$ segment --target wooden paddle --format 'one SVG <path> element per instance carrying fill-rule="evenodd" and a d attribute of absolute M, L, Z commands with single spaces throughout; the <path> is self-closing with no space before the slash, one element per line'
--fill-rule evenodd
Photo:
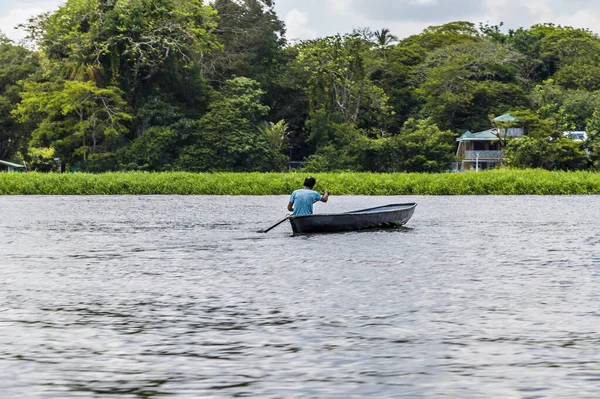
<path fill-rule="evenodd" d="M 260 230 L 257 232 L 262 233 L 266 233 L 268 232 L 279 225 L 287 220 L 288 220 L 289 216 L 286 216 L 285 218 L 268 228 L 264 230 Z"/>

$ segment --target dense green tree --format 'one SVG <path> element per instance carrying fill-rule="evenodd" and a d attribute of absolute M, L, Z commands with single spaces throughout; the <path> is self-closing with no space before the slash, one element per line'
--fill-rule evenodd
<path fill-rule="evenodd" d="M 564 131 L 585 130 L 596 109 L 600 108 L 600 91 L 590 91 L 578 89 L 577 90 L 571 89 L 566 90 L 560 86 L 556 85 L 551 78 L 534 88 L 530 96 L 532 105 L 540 117 L 547 119 L 552 118 L 556 120 L 559 128 Z"/>
<path fill-rule="evenodd" d="M 204 5 L 202 0 L 115 0 L 111 1 L 93 0 L 69 0 L 55 12 L 44 14 L 31 20 L 28 26 L 30 35 L 50 59 L 61 62 L 61 69 L 64 78 L 83 77 L 97 80 L 100 85 L 110 85 L 118 86 L 127 93 L 135 95 L 148 82 L 161 73 L 170 75 L 175 71 L 181 71 L 194 65 L 204 51 L 216 46 L 213 35 L 209 33 L 215 26 L 215 12 L 210 6 Z"/>
<path fill-rule="evenodd" d="M 277 16 L 274 10 L 274 2 L 270 0 L 215 0 L 212 5 L 218 12 L 218 25 L 214 31 L 222 49 L 207 57 L 206 66 L 206 72 L 213 80 L 220 84 L 236 76 L 244 76 L 259 82 L 263 88 L 269 90 L 282 56 L 282 49 L 286 43 L 285 36 L 285 25 Z"/>
<path fill-rule="evenodd" d="M 148 101 L 158 93 L 189 116 L 197 114 L 198 110 L 206 110 L 209 88 L 201 74 L 203 57 L 219 45 L 211 32 L 216 26 L 216 11 L 201 0 L 69 0 L 55 12 L 44 14 L 31 20 L 28 26 L 30 35 L 50 61 L 46 79 L 92 80 L 100 87 L 114 86 L 121 89 L 135 117 L 130 126 L 129 138 L 134 139 L 141 136 L 150 125 L 144 117 L 139 117 Z"/>
<path fill-rule="evenodd" d="M 555 119 L 543 119 L 531 111 L 511 111 L 511 115 L 515 116 L 523 125 L 527 135 L 517 139 L 509 140 L 506 151 L 509 166 L 521 168 L 541 168 L 549 170 L 575 170 L 587 167 L 589 163 L 589 158 L 585 151 L 583 144 L 564 137 L 560 128 Z"/>
<path fill-rule="evenodd" d="M 408 37 L 400 41 L 399 46 L 410 50 L 414 53 L 419 55 L 421 61 L 424 61 L 428 54 L 438 49 L 452 46 L 460 44 L 471 43 L 477 42 L 481 40 L 481 36 L 474 24 L 470 22 L 462 21 L 457 21 L 438 26 L 431 26 L 425 29 L 422 33 Z"/>
<path fill-rule="evenodd" d="M 505 42 L 511 49 L 519 53 L 522 57 L 517 64 L 520 75 L 525 78 L 524 84 L 531 82 L 534 83 L 548 78 L 551 74 L 541 58 L 541 48 L 542 40 L 546 33 L 538 30 L 534 31 L 522 28 L 520 28 L 515 31 L 511 31 L 511 34 Z"/>
<path fill-rule="evenodd" d="M 374 140 L 368 138 L 363 130 L 358 128 L 353 123 L 334 123 L 326 123 L 332 140 L 318 149 L 316 153 L 308 157 L 308 161 L 305 167 L 308 171 L 342 171 L 347 170 L 362 171 L 369 170 L 365 163 L 366 149 L 371 146 Z"/>
<path fill-rule="evenodd" d="M 384 129 L 391 112 L 387 102 L 388 98 L 384 91 L 369 79 L 369 55 L 372 47 L 371 43 L 358 35 L 354 34 L 343 37 L 339 35 L 302 43 L 298 60 L 309 74 L 307 85 L 309 104 L 309 115 L 306 127 L 310 133 L 308 140 L 317 148 L 328 145 L 333 139 L 331 134 L 336 129 L 331 129 L 327 124 L 352 124 L 364 129 L 371 135 L 377 135 Z"/>
<path fill-rule="evenodd" d="M 35 125 L 19 123 L 11 113 L 20 99 L 21 87 L 18 83 L 36 72 L 40 66 L 40 59 L 39 55 L 13 43 L 4 36 L 0 34 L 0 160 L 23 161 L 21 153 L 26 153 L 26 149 L 31 130 L 35 127 Z"/>
<path fill-rule="evenodd" d="M 307 143 L 306 137 L 305 124 L 309 114 L 309 92 L 307 85 L 309 74 L 297 60 L 299 52 L 298 46 L 284 48 L 283 61 L 279 64 L 275 79 L 271 83 L 271 91 L 268 95 L 270 110 L 268 120 L 285 120 L 288 126 L 287 148 L 291 160 L 300 161 L 311 153 L 310 147 Z"/>
<path fill-rule="evenodd" d="M 390 144 L 396 154 L 396 158 L 393 163 L 395 170 L 409 172 L 440 172 L 449 169 L 451 162 L 455 160 L 454 153 L 454 141 L 455 135 L 450 131 L 442 131 L 438 127 L 432 120 L 421 120 L 409 119 L 404 125 L 399 134 L 390 140 Z"/>
<path fill-rule="evenodd" d="M 270 108 L 262 103 L 261 98 L 264 93 L 260 88 L 259 83 L 247 78 L 235 78 L 225 83 L 222 92 L 215 95 L 215 99 L 211 102 L 208 113 L 203 116 L 199 123 L 198 131 L 191 137 L 192 143 L 184 148 L 177 162 L 179 168 L 198 171 L 227 170 L 249 171 L 256 170 L 264 171 L 285 168 L 285 156 L 270 147 L 267 137 L 261 129 Z"/>
<path fill-rule="evenodd" d="M 388 103 L 393 113 L 386 130 L 391 134 L 397 134 L 402 126 L 409 117 L 417 117 L 422 105 L 422 101 L 416 92 L 413 78 L 417 67 L 421 64 L 422 60 L 421 54 L 415 50 L 413 46 L 405 47 L 401 45 L 397 45 L 386 50 L 384 59 L 378 50 L 371 53 L 372 69 L 370 73 L 370 78 L 377 86 L 382 88 L 388 98 Z"/>
<path fill-rule="evenodd" d="M 62 91 L 63 81 L 93 82 L 98 89 L 119 90 L 133 113 L 128 132 L 120 131 L 120 147 L 141 138 L 150 127 L 165 127 L 164 118 L 175 119 L 181 117 L 197 117 L 199 112 L 205 112 L 208 103 L 210 88 L 202 74 L 204 59 L 209 52 L 220 47 L 212 31 L 216 26 L 216 11 L 202 0 L 69 0 L 54 13 L 48 13 L 32 19 L 28 25 L 30 35 L 48 59 L 44 76 L 36 79 L 52 91 Z M 144 143 L 163 140 L 164 129 L 153 129 L 134 147 L 139 150 L 148 149 L 150 153 L 136 155 L 152 157 L 152 152 Z M 129 164 L 131 152 L 120 148 L 118 152 L 123 159 L 102 160 L 98 153 L 89 160 L 113 168 L 118 163 Z M 70 155 L 62 153 L 74 147 L 62 138 L 56 151 L 69 160 L 81 155 L 87 162 L 87 143 Z M 85 123 L 94 124 L 93 120 L 79 121 L 79 127 Z M 61 122 L 63 131 L 70 128 L 67 122 Z M 91 117 L 91 113 L 82 113 L 84 119 Z M 38 127 L 37 132 L 49 129 Z M 111 136 L 110 128 L 104 135 Z M 153 134 L 157 134 L 156 138 L 148 138 Z"/>
<path fill-rule="evenodd" d="M 537 138 L 530 136 L 525 136 L 517 140 L 512 140 L 507 147 L 507 154 L 509 165 L 520 168 L 541 168 L 549 170 L 577 170 L 587 167 L 589 160 L 587 155 L 583 149 L 581 144 L 567 138 L 560 138 L 553 140 L 549 138 Z"/>
<path fill-rule="evenodd" d="M 586 129 L 588 137 L 585 144 L 589 157 L 590 161 L 590 165 L 595 171 L 600 171 L 600 109 L 597 109 L 589 120 Z"/>
<path fill-rule="evenodd" d="M 198 128 L 198 121 L 184 119 L 170 126 L 153 126 L 149 128 L 137 139 L 119 156 L 118 161 L 121 165 L 114 165 L 121 169 L 132 170 L 159 171 L 173 170 L 179 155 L 181 146 L 190 130 L 194 130 Z"/>
<path fill-rule="evenodd" d="M 120 142 L 121 137 L 127 129 L 125 124 L 132 118 L 127 112 L 127 106 L 122 97 L 123 93 L 117 87 L 98 88 L 94 81 L 65 81 L 41 83 L 32 82 L 26 83 L 21 94 L 22 100 L 13 113 L 22 122 L 37 121 L 37 127 L 32 133 L 32 139 L 30 143 L 31 147 L 54 148 L 56 156 L 71 164 L 86 163 L 90 154 L 114 151 Z"/>
<path fill-rule="evenodd" d="M 564 28 L 559 27 L 549 32 L 542 41 L 541 48 L 541 57 L 552 73 L 557 83 L 568 89 L 575 89 L 596 90 L 600 89 L 600 46 L 600 40 L 598 36 L 589 31 L 580 29 Z"/>
<path fill-rule="evenodd" d="M 281 170 L 289 158 L 296 161 L 307 159 L 309 168 L 320 170 L 409 171 L 429 172 L 447 169 L 455 151 L 452 132 L 489 129 L 491 116 L 511 112 L 525 128 L 526 137 L 507 143 L 511 166 L 553 169 L 600 168 L 600 121 L 600 37 L 587 30 L 545 24 L 505 31 L 502 26 L 458 21 L 432 27 L 399 41 L 388 29 L 361 28 L 351 32 L 287 45 L 284 24 L 277 17 L 272 0 L 68 0 L 57 10 L 32 19 L 27 25 L 37 51 L 29 51 L 0 36 L 0 112 L 0 158 L 24 159 L 39 170 L 55 170 L 54 157 L 91 171 L 116 170 Z M 563 137 L 563 131 L 588 129 L 588 143 L 576 142 Z"/>
<path fill-rule="evenodd" d="M 598 90 L 600 81 L 596 78 L 599 58 L 598 51 L 600 44 L 600 40 L 597 35 L 587 30 L 557 26 L 550 23 L 535 25 L 528 29 L 520 28 L 510 34 L 507 44 L 524 56 L 521 66 L 523 73 L 527 74 L 532 80 L 541 81 L 553 77 L 556 83 L 572 89 Z"/>
<path fill-rule="evenodd" d="M 434 51 L 418 69 L 415 77 L 416 91 L 422 98 L 424 102 L 422 113 L 443 128 L 455 130 L 466 129 L 481 129 L 489 126 L 488 115 L 492 113 L 500 114 L 509 108 L 526 104 L 526 97 L 522 88 L 518 83 L 516 65 L 521 56 L 517 53 L 503 46 L 487 41 L 479 41 L 474 43 L 459 44 Z"/>
<path fill-rule="evenodd" d="M 307 167 L 310 170 L 351 170 L 381 172 L 437 172 L 448 170 L 451 163 L 454 159 L 454 134 L 449 131 L 442 131 L 430 120 L 421 120 L 409 119 L 404 125 L 399 134 L 393 137 L 371 139 L 364 132 L 350 124 L 334 124 L 335 135 L 338 141 L 323 147 L 314 155 L 310 157 Z"/>
<path fill-rule="evenodd" d="M 510 38 L 514 35 L 514 31 L 510 30 L 508 34 L 502 32 L 502 28 L 505 23 L 501 22 L 497 25 L 491 25 L 488 23 L 484 24 L 480 22 L 478 31 L 482 34 L 481 35 L 487 38 L 491 41 L 500 44 L 506 44 Z"/>
<path fill-rule="evenodd" d="M 476 43 L 481 41 L 482 37 L 472 22 L 458 21 L 442 25 L 429 27 L 419 34 L 410 36 L 402 40 L 393 48 L 386 50 L 386 59 L 375 68 L 371 76 L 372 80 L 382 87 L 389 99 L 388 103 L 392 108 L 394 113 L 393 120 L 388 129 L 392 134 L 396 134 L 408 118 L 422 116 L 421 110 L 425 98 L 415 90 L 420 78 L 415 78 L 422 71 L 421 66 L 431 54 L 438 50 L 461 44 Z"/>

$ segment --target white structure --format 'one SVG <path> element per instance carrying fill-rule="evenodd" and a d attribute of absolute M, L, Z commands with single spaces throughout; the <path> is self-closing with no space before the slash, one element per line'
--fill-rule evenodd
<path fill-rule="evenodd" d="M 587 140 L 587 135 L 586 131 L 565 131 L 564 133 L 563 131 L 563 136 L 571 139 L 574 141 L 579 142 L 583 142 Z"/>
<path fill-rule="evenodd" d="M 4 170 L 8 172 L 19 172 L 26 171 L 26 166 L 5 161 L 0 160 L 0 171 Z"/>
<path fill-rule="evenodd" d="M 456 156 L 460 159 L 457 166 L 459 170 L 473 170 L 478 171 L 492 169 L 504 162 L 505 158 L 504 145 L 509 138 L 520 138 L 524 133 L 524 128 L 515 126 L 519 122 L 516 118 L 509 114 L 505 114 L 492 120 L 493 123 L 501 126 L 491 128 L 484 131 L 473 133 L 468 131 L 463 134 L 457 139 L 458 144 Z"/>

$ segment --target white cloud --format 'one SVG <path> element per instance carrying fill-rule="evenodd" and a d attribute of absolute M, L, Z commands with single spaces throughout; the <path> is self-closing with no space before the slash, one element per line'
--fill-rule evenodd
<path fill-rule="evenodd" d="M 339 13 L 344 13 L 349 11 L 352 10 L 353 4 L 353 0 L 327 0 L 328 8 L 334 12 Z"/>
<path fill-rule="evenodd" d="M 571 15 L 565 16 L 557 16 L 554 22 L 557 24 L 560 24 L 564 26 L 570 26 L 578 28 L 586 28 L 591 30 L 597 32 L 599 31 L 598 27 L 600 27 L 600 10 L 586 9 L 588 10 L 581 10 Z"/>
<path fill-rule="evenodd" d="M 25 37 L 25 32 L 21 30 L 14 30 L 18 25 L 27 22 L 29 18 L 45 12 L 52 11 L 58 9 L 60 5 L 64 4 L 66 0 L 0 0 L 0 30 L 10 38 L 16 41 L 20 40 Z"/>
<path fill-rule="evenodd" d="M 492 24 L 497 24 L 503 21 L 507 28 L 515 29 L 521 27 L 528 28 L 535 24 L 542 23 L 553 23 L 557 25 L 570 26 L 577 28 L 586 28 L 599 33 L 600 19 L 600 6 L 596 5 L 585 8 L 576 5 L 566 6 L 566 3 L 559 0 L 530 0 L 526 2 L 519 0 L 486 0 L 486 11 L 479 19 L 472 22 L 489 22 Z M 562 8 L 556 5 L 562 5 Z"/>
<path fill-rule="evenodd" d="M 312 15 L 304 28 L 312 30 L 320 37 L 337 33 L 349 33 L 354 28 L 370 27 L 372 29 L 388 28 L 399 37 L 420 33 L 426 26 L 437 25 L 459 20 L 470 21 L 477 25 L 481 22 L 495 25 L 503 22 L 506 29 L 528 28 L 537 23 L 549 22 L 583 28 L 587 28 L 600 33 L 600 4 L 595 0 L 393 0 L 302 0 L 278 0 L 276 8 L 288 11 L 293 8 Z"/>
<path fill-rule="evenodd" d="M 438 0 L 410 0 L 410 5 L 426 5 L 424 6 L 434 5 L 438 3 Z"/>
<path fill-rule="evenodd" d="M 522 3 L 518 1 L 518 4 L 523 4 L 527 8 L 528 8 L 531 14 L 536 17 L 544 19 L 550 19 L 555 17 L 555 13 L 552 8 L 548 1 L 549 0 L 531 0 Z"/>
<path fill-rule="evenodd" d="M 307 13 L 301 12 L 296 9 L 294 9 L 287 13 L 285 19 L 285 23 L 287 28 L 287 32 L 286 37 L 291 41 L 298 40 L 302 40 L 313 39 L 317 37 L 317 33 L 313 30 L 308 27 L 309 18 Z"/>
<path fill-rule="evenodd" d="M 464 20 L 469 19 L 483 11 L 485 7 L 482 0 L 396 0 L 392 1 L 388 0 L 343 0 L 349 2 L 353 11 L 371 20 L 375 20 L 416 21 Z"/>
<path fill-rule="evenodd" d="M 19 24 L 26 23 L 30 17 L 49 11 L 47 9 L 37 8 L 16 8 L 9 11 L 8 15 L 0 17 L 0 30 L 8 37 L 14 41 L 17 42 L 25 37 L 26 33 L 21 29 L 15 29 Z"/>

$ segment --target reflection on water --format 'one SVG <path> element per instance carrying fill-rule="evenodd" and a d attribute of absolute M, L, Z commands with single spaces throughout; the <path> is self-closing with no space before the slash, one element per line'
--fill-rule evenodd
<path fill-rule="evenodd" d="M 130 197 L 0 197 L 0 291 L 0 390 L 2 398 L 116 397 L 120 398 L 187 397 L 347 398 L 351 397 L 464 398 L 595 398 L 600 387 L 599 322 L 600 235 L 597 231 L 598 197 L 332 197 L 328 204 L 316 204 L 316 212 L 346 211 L 398 202 L 418 202 L 416 213 L 405 228 L 340 234 L 293 236 L 287 223 L 266 234 L 255 233 L 285 217 L 287 197 Z"/>

